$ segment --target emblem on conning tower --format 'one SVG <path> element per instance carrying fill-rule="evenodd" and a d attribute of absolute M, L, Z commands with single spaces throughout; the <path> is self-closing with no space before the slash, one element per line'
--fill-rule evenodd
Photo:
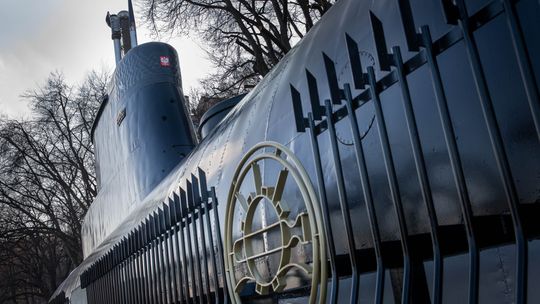
<path fill-rule="evenodd" d="M 232 181 L 228 196 L 225 227 L 225 251 L 226 273 L 229 291 L 234 302 L 241 303 L 240 295 L 249 284 L 254 285 L 256 292 L 261 295 L 283 291 L 289 287 L 310 286 L 309 303 L 325 302 L 327 270 L 326 255 L 326 240 L 322 227 L 322 223 L 318 200 L 308 175 L 299 161 L 289 149 L 279 143 L 271 142 L 262 142 L 250 149 L 239 163 Z"/>

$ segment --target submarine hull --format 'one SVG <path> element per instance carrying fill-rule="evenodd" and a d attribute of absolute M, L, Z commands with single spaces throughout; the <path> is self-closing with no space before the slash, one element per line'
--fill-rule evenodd
<path fill-rule="evenodd" d="M 84 221 L 89 232 L 98 227 L 104 232 L 83 234 L 86 258 L 57 291 L 58 300 L 81 291 L 89 303 L 120 302 L 199 302 L 294 303 L 407 302 L 534 303 L 540 300 L 537 287 L 540 249 L 538 218 L 540 214 L 540 142 L 538 86 L 540 63 L 540 37 L 534 30 L 540 25 L 540 10 L 537 1 L 457 1 L 457 6 L 447 1 L 364 1 L 340 0 L 252 91 L 246 95 L 186 157 L 180 160 L 146 196 L 113 214 L 127 214 L 113 222 L 101 218 L 118 201 L 96 200 Z"/>

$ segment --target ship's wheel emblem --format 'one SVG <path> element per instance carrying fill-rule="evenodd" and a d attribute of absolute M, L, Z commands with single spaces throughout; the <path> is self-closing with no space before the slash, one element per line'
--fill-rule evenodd
<path fill-rule="evenodd" d="M 325 302 L 327 270 L 326 255 L 326 240 L 321 225 L 322 221 L 318 201 L 309 177 L 300 162 L 288 148 L 276 142 L 263 142 L 250 149 L 239 163 L 232 181 L 228 196 L 225 227 L 225 256 L 228 287 L 233 302 L 241 303 L 240 294 L 249 283 L 254 284 L 256 293 L 263 295 L 273 292 L 282 292 L 287 286 L 287 276 L 291 273 L 301 273 L 310 280 L 310 303 Z M 263 181 L 261 170 L 265 165 L 279 168 L 275 176 L 267 178 L 266 185 Z M 287 201 L 284 197 L 286 189 L 295 194 Z M 261 221 L 260 212 L 261 208 L 268 212 Z M 273 235 L 273 243 L 269 246 L 267 240 L 268 235 Z M 272 267 L 261 270 L 261 264 L 267 265 L 273 263 Z M 268 223 L 264 219 L 271 219 Z"/>

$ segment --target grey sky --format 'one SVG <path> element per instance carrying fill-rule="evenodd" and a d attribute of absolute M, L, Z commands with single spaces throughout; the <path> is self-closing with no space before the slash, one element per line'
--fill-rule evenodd
<path fill-rule="evenodd" d="M 19 96 L 26 90 L 34 88 L 43 83 L 50 72 L 57 71 L 63 72 L 69 82 L 76 83 L 83 80 L 84 76 L 93 69 L 114 68 L 114 53 L 109 29 L 104 21 L 106 12 L 116 13 L 123 9 L 127 9 L 127 0 L 0 0 L 0 114 L 6 114 L 11 117 L 25 116 L 28 110 L 25 103 Z M 185 93 L 197 85 L 198 79 L 206 75 L 210 68 L 206 55 L 195 41 L 187 37 L 159 39 L 174 46 L 179 53 Z M 135 5 L 136 17 L 138 21 L 138 43 L 152 41 L 149 31 L 141 24 L 139 10 Z"/>

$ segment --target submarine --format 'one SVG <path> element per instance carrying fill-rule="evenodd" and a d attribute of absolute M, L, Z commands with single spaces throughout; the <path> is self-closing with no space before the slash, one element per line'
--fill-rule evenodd
<path fill-rule="evenodd" d="M 249 93 L 218 104 L 204 116 L 198 135 L 190 119 L 182 89 L 180 68 L 182 60 L 170 45 L 154 42 L 137 45 L 133 11 L 107 16 L 114 42 L 117 65 L 92 130 L 99 190 L 82 223 L 83 262 L 68 275 L 51 298 L 49 303 L 537 303 L 540 299 L 540 240 L 540 79 L 540 4 L 534 0 L 339 0 L 273 69 Z"/>

